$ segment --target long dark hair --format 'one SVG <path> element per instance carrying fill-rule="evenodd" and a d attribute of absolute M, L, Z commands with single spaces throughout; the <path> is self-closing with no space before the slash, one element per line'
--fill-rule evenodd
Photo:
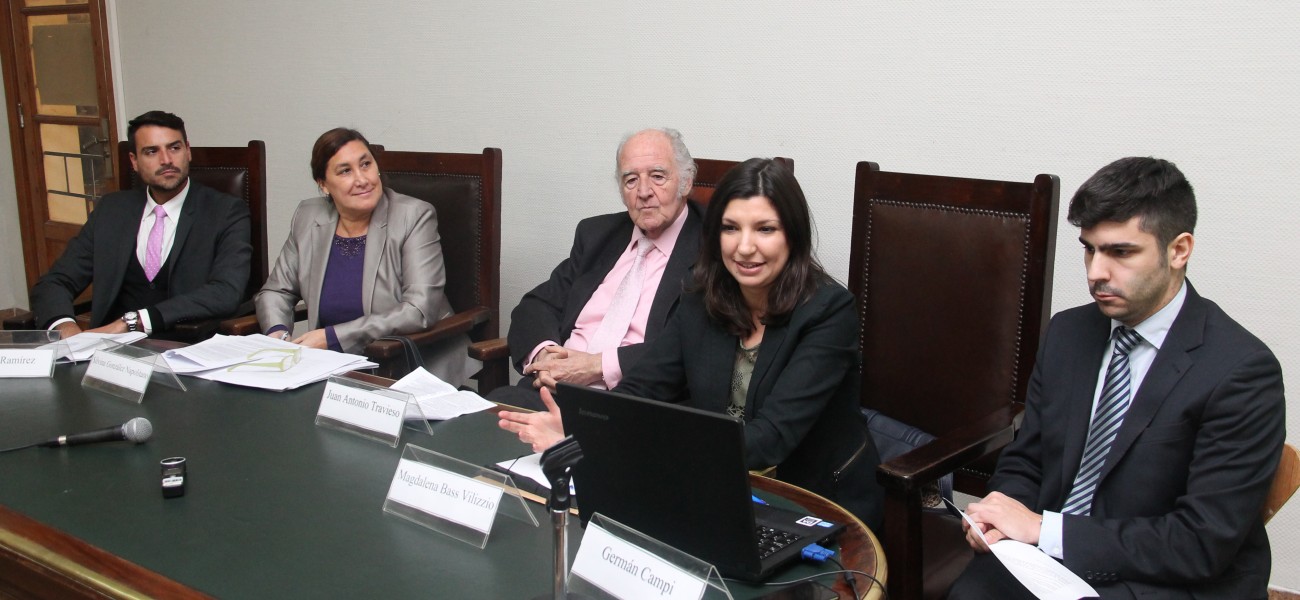
<path fill-rule="evenodd" d="M 775 209 L 782 225 L 789 251 L 787 263 L 768 291 L 766 313 L 760 320 L 765 325 L 785 324 L 796 307 L 812 297 L 819 285 L 829 278 L 812 253 L 812 226 L 809 207 L 800 186 L 790 170 L 783 164 L 771 159 L 753 158 L 734 167 L 725 174 L 717 186 L 705 214 L 703 226 L 704 238 L 691 290 L 701 292 L 709 317 L 734 335 L 745 337 L 755 330 L 752 314 L 742 295 L 739 285 L 724 264 L 721 248 L 721 228 L 726 205 L 733 200 L 762 196 L 768 198 Z"/>

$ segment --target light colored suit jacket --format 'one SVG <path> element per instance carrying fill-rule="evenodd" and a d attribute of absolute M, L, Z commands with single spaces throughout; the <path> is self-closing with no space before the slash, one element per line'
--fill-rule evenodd
<path fill-rule="evenodd" d="M 419 331 L 452 314 L 452 308 L 444 296 L 445 273 L 435 210 L 429 203 L 386 189 L 372 214 L 365 249 L 362 296 L 364 316 L 355 320 L 335 325 L 334 331 L 344 352 L 359 354 L 366 344 L 382 336 Z M 295 212 L 288 237 L 266 283 L 255 297 L 258 320 L 263 332 L 277 324 L 293 328 L 293 308 L 301 298 L 307 305 L 309 330 L 319 328 L 319 306 L 322 295 L 331 291 L 321 289 L 338 217 L 337 211 L 330 199 L 319 197 L 302 201 Z"/>

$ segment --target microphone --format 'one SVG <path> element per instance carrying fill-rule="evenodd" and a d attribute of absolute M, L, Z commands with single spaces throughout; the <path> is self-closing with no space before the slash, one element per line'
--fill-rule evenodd
<path fill-rule="evenodd" d="M 130 420 L 122 425 L 105 428 L 89 432 L 59 436 L 38 445 L 45 447 L 56 447 L 119 441 L 130 441 L 138 444 L 147 441 L 152 435 L 153 430 L 150 421 L 141 417 L 137 417 Z"/>

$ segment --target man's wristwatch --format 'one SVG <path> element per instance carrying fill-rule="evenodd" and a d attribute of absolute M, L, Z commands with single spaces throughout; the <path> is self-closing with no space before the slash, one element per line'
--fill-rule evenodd
<path fill-rule="evenodd" d="M 135 311 L 129 311 L 124 314 L 122 318 L 126 325 L 129 332 L 134 332 L 139 331 L 139 326 L 138 313 Z"/>

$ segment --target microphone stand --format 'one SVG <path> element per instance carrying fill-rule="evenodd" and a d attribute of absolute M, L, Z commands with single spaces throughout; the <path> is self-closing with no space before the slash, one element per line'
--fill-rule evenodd
<path fill-rule="evenodd" d="M 568 591 L 567 586 L 568 562 L 567 521 L 572 500 L 569 492 L 572 469 L 584 457 L 578 442 L 570 435 L 545 451 L 540 459 L 543 472 L 551 486 L 547 507 L 550 513 L 553 527 L 554 557 L 553 587 L 550 595 L 539 595 L 533 600 L 545 600 L 549 598 L 560 600 L 583 598 Z"/>

